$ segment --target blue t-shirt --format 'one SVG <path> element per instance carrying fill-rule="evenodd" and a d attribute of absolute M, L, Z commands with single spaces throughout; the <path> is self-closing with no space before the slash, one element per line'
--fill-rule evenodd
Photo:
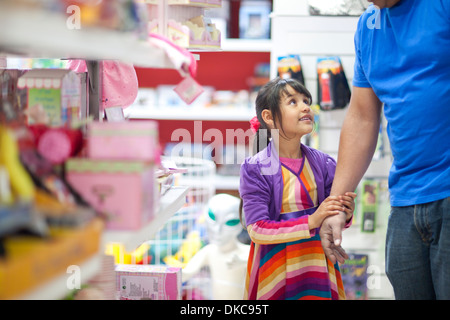
<path fill-rule="evenodd" d="M 355 36 L 355 50 L 356 54 L 353 84 L 356 87 L 371 87 L 380 100 L 384 103 L 384 113 L 388 123 L 387 131 L 394 160 L 389 174 L 389 186 L 392 206 L 404 206 L 430 202 L 450 196 L 450 0 L 401 0 L 392 8 L 376 9 L 372 4 L 360 18 Z"/>

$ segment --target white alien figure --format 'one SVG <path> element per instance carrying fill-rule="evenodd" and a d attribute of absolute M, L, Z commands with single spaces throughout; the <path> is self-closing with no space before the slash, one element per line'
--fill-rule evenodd
<path fill-rule="evenodd" d="M 206 218 L 207 222 L 207 232 L 209 240 L 209 244 L 200 249 L 182 270 L 182 280 L 186 281 L 199 272 L 202 267 L 208 266 L 210 270 L 213 300 L 239 300 L 243 299 L 246 269 L 250 246 L 240 242 L 237 237 L 243 228 L 239 216 L 239 211 L 240 199 L 236 197 L 226 194 L 217 194 L 211 198 L 208 204 L 208 210 Z"/>

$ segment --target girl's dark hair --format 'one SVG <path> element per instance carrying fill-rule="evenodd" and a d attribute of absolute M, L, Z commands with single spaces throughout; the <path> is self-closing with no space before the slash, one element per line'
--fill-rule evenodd
<path fill-rule="evenodd" d="M 256 134 L 256 138 L 254 141 L 254 153 L 259 152 L 267 146 L 271 137 L 270 130 L 264 122 L 261 115 L 263 110 L 267 109 L 271 112 L 275 124 L 279 123 L 283 132 L 282 121 L 280 105 L 281 99 L 283 95 L 288 95 L 289 93 L 287 87 L 288 86 L 292 87 L 297 92 L 305 95 L 308 99 L 310 105 L 312 102 L 312 98 L 311 94 L 302 83 L 297 80 L 292 78 L 284 79 L 278 77 L 271 80 L 260 89 L 257 96 L 255 105 L 256 111 L 256 115 L 260 124 L 260 126 Z"/>

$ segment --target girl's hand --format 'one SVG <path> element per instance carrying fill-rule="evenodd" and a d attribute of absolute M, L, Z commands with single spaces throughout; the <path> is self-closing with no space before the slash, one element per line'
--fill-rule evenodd
<path fill-rule="evenodd" d="M 356 193 L 350 192 L 346 192 L 343 196 L 339 196 L 339 200 L 344 206 L 345 207 L 343 211 L 346 215 L 346 222 L 349 222 L 353 215 L 354 210 L 355 208 L 355 204 L 354 200 L 357 196 Z"/>
<path fill-rule="evenodd" d="M 344 203 L 350 202 L 347 198 L 341 200 L 346 200 L 342 203 L 340 198 L 345 196 L 330 196 L 324 200 L 313 214 L 309 216 L 308 223 L 310 230 L 320 227 L 324 219 L 330 216 L 338 214 L 342 212 L 346 212 Z M 347 196 L 350 197 L 352 196 Z"/>

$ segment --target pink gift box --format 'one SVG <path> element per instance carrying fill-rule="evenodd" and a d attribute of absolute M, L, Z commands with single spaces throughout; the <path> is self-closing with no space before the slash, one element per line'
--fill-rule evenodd
<path fill-rule="evenodd" d="M 118 300 L 181 300 L 181 268 L 163 266 L 161 265 L 137 265 L 117 264 L 115 268 L 116 274 L 116 296 Z"/>
<path fill-rule="evenodd" d="M 151 163 L 139 161 L 126 161 L 100 160 L 81 158 L 70 158 L 66 163 L 66 177 L 69 184 L 96 210 L 106 217 L 106 229 L 113 230 L 133 230 L 138 229 L 153 219 L 158 203 L 158 196 L 155 175 L 155 166 Z"/>
<path fill-rule="evenodd" d="M 88 125 L 87 144 L 87 154 L 89 158 L 98 159 L 137 160 L 152 161 L 159 163 L 158 132 L 158 126 L 156 121 L 146 120 L 138 121 L 104 122 L 93 122 Z"/>

